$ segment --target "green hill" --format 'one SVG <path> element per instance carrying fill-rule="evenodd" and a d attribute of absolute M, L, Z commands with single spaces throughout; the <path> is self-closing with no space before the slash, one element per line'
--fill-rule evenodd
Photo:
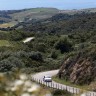
<path fill-rule="evenodd" d="M 3 28 L 4 28 L 16 25 L 18 22 L 22 22 L 34 19 L 41 19 L 48 18 L 58 13 L 60 11 L 58 9 L 54 8 L 32 8 L 30 9 L 16 10 L 1 11 L 0 12 L 0 27 Z M 4 26 L 5 22 L 7 26 Z"/>
<path fill-rule="evenodd" d="M 20 22 L 24 22 L 29 21 L 34 19 L 35 21 L 35 19 L 38 20 L 52 17 L 54 15 L 60 13 L 72 15 L 76 14 L 80 14 L 84 12 L 87 13 L 95 13 L 96 12 L 96 8 L 83 9 L 79 10 L 61 10 L 54 8 L 46 8 L 40 7 L 42 8 L 32 8 L 28 9 L 16 10 L 10 10 L 0 11 L 0 28 L 4 28 L 13 26 L 19 23 Z"/>
<path fill-rule="evenodd" d="M 34 8 L 30 9 L 20 12 L 9 15 L 11 16 L 13 21 L 15 21 L 15 20 L 19 22 L 22 21 L 36 19 L 42 19 L 50 17 L 57 13 L 58 13 L 58 9 L 52 8 Z"/>

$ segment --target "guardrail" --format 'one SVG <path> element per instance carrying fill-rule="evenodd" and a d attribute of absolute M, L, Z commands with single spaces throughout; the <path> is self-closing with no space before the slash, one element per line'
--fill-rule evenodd
<path fill-rule="evenodd" d="M 42 80 L 32 77 L 32 81 L 34 81 L 45 86 L 49 87 L 54 89 L 65 90 L 76 95 L 77 96 L 77 94 L 78 94 L 82 93 L 80 94 L 84 93 L 85 94 L 80 96 L 96 96 L 96 92 L 92 92 L 90 91 L 82 92 L 84 91 L 78 88 L 71 87 L 66 85 L 63 85 L 59 83 L 51 82 L 45 82 Z"/>

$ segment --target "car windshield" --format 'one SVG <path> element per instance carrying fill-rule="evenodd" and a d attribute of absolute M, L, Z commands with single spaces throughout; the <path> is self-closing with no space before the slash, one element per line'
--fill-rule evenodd
<path fill-rule="evenodd" d="M 52 78 L 49 76 L 43 76 L 46 78 Z"/>

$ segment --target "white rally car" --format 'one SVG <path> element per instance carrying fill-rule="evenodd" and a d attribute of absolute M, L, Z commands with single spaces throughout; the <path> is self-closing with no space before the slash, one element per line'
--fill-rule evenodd
<path fill-rule="evenodd" d="M 52 78 L 49 76 L 47 75 L 43 77 L 43 81 L 46 82 L 52 82 Z"/>

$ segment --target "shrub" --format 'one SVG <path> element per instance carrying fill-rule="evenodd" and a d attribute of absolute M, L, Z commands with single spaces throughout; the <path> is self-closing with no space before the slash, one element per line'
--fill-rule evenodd
<path fill-rule="evenodd" d="M 36 45 L 36 49 L 41 52 L 45 52 L 46 48 L 46 45 L 44 43 L 40 43 Z"/>
<path fill-rule="evenodd" d="M 63 38 L 61 39 L 55 43 L 55 48 L 60 50 L 62 52 L 60 53 L 68 52 L 72 50 L 72 44 L 69 40 L 68 38 Z"/>
<path fill-rule="evenodd" d="M 51 58 L 56 59 L 58 56 L 58 54 L 56 50 L 53 50 L 51 54 Z"/>
<path fill-rule="evenodd" d="M 16 41 L 21 40 L 25 37 L 23 37 L 21 32 L 17 31 L 13 31 L 9 33 L 9 39 L 13 41 Z"/>
<path fill-rule="evenodd" d="M 74 96 L 72 94 L 66 91 L 57 89 L 53 91 L 53 96 Z"/>
<path fill-rule="evenodd" d="M 39 52 L 32 52 L 29 54 L 29 58 L 34 59 L 32 60 L 43 61 L 43 58 L 41 53 Z"/>
<path fill-rule="evenodd" d="M 24 65 L 22 61 L 15 57 L 10 57 L 6 59 L 5 59 L 0 62 L 0 72 L 13 71 L 11 70 L 23 68 Z"/>

